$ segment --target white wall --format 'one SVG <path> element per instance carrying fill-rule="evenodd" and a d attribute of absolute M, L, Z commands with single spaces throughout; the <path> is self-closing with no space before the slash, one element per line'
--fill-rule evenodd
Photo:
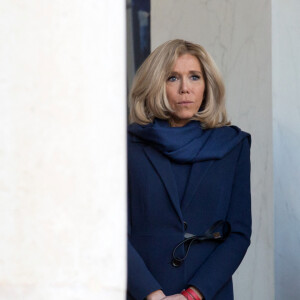
<path fill-rule="evenodd" d="M 234 276 L 234 285 L 236 300 L 274 300 L 273 212 L 272 153 L 272 92 L 271 81 L 272 77 L 271 64 L 271 0 L 262 1 L 258 0 L 241 1 L 235 0 L 225 1 L 213 0 L 207 1 L 191 0 L 187 1 L 181 0 L 151 0 L 152 49 L 167 40 L 175 38 L 181 38 L 201 44 L 210 52 L 215 59 L 224 77 L 227 90 L 227 106 L 230 118 L 233 123 L 252 134 L 252 147 L 251 151 L 252 167 L 252 184 L 253 228 L 252 244 L 242 264 Z"/>
<path fill-rule="evenodd" d="M 299 88 L 300 80 L 300 28 L 299 24 L 300 4 L 299 0 L 291 0 L 287 1 L 279 0 L 272 0 L 273 38 L 272 44 L 273 54 L 273 122 L 274 126 L 273 130 L 274 142 L 274 189 L 275 211 L 275 237 L 276 299 L 288 299 L 295 300 L 300 298 L 300 258 L 299 254 L 300 248 L 300 194 L 299 189 L 300 167 L 300 157 L 299 153 L 300 145 L 300 92 Z"/>
<path fill-rule="evenodd" d="M 89 0 L 81 1 L 38 0 L 18 1 L 2 0 L 0 12 L 1 43 L 0 48 L 0 268 L 0 300 L 81 299 L 124 299 L 126 276 L 126 220 L 126 159 L 125 131 L 126 127 L 125 66 L 125 4 L 122 0 L 108 1 Z"/>

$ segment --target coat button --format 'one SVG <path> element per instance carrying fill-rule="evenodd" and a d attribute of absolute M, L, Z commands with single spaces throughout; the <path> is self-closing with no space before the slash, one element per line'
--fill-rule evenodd
<path fill-rule="evenodd" d="M 173 257 L 171 264 L 172 262 L 172 266 L 175 267 L 179 267 L 180 266 L 182 262 L 174 258 Z"/>
<path fill-rule="evenodd" d="M 184 230 L 187 230 L 188 226 L 188 225 L 185 221 L 183 222 L 184 226 Z"/>

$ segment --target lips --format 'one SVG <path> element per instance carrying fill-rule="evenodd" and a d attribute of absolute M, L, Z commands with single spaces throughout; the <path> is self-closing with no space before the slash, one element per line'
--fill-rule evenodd
<path fill-rule="evenodd" d="M 183 105 L 192 104 L 193 102 L 194 101 L 183 100 L 185 101 L 181 101 L 176 104 Z"/>

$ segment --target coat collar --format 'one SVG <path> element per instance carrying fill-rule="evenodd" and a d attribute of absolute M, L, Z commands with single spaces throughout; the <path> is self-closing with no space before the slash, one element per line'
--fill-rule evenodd
<path fill-rule="evenodd" d="M 171 168 L 171 164 L 169 160 L 162 154 L 160 152 L 149 146 L 145 146 L 144 150 L 147 156 L 153 165 L 160 177 L 167 191 L 174 208 L 180 220 L 183 222 L 182 211 L 181 213 L 179 197 L 175 179 Z"/>
<path fill-rule="evenodd" d="M 188 206 L 194 197 L 199 186 L 209 168 L 211 167 L 215 160 L 210 160 L 199 162 L 194 163 L 192 167 L 190 176 L 184 196 L 183 202 L 183 207 L 180 207 L 180 201 L 176 183 L 169 159 L 151 146 L 146 146 L 144 150 L 148 158 L 153 165 L 160 177 L 168 193 L 169 197 L 176 212 L 181 222 L 184 221 L 182 213 Z"/>
<path fill-rule="evenodd" d="M 192 167 L 188 183 L 185 192 L 182 203 L 182 211 L 184 211 L 189 205 L 197 193 L 196 193 L 207 172 L 214 162 L 214 160 L 206 160 L 208 161 L 199 162 L 195 162 Z"/>

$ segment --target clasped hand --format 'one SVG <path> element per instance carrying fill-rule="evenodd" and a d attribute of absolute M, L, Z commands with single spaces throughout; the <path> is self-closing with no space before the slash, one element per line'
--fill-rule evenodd
<path fill-rule="evenodd" d="M 162 300 L 186 300 L 186 298 L 181 294 L 173 294 L 175 295 L 167 296 L 161 299 Z"/>
<path fill-rule="evenodd" d="M 146 299 L 149 300 L 186 300 L 186 297 L 181 294 L 176 294 L 168 296 L 166 296 L 162 290 L 157 290 L 148 295 Z M 199 295 L 200 299 L 203 299 L 202 295 Z"/>
<path fill-rule="evenodd" d="M 147 300 L 186 300 L 186 298 L 181 294 L 176 294 L 168 296 L 167 296 L 160 290 L 154 292 L 149 295 L 148 294 Z"/>
<path fill-rule="evenodd" d="M 186 300 L 186 299 L 183 295 L 179 294 L 172 295 L 170 296 L 166 296 L 162 290 L 159 290 L 154 292 L 149 295 L 148 294 L 147 300 Z"/>

